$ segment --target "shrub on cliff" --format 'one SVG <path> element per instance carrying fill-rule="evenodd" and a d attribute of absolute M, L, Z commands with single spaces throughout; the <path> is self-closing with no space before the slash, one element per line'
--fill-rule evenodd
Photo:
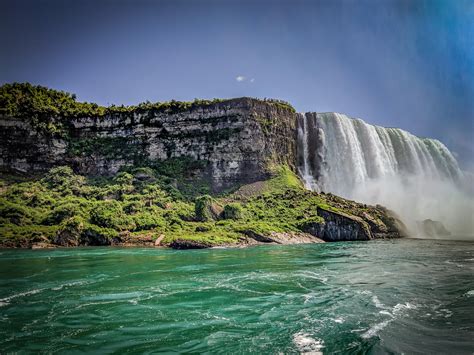
<path fill-rule="evenodd" d="M 26 225 L 31 224 L 34 218 L 32 212 L 28 207 L 13 203 L 3 199 L 0 199 L 0 215 L 4 220 L 17 225 Z"/>
<path fill-rule="evenodd" d="M 134 215 L 132 219 L 135 226 L 133 231 L 138 231 L 149 230 L 157 228 L 165 228 L 166 222 L 163 217 L 155 213 L 148 212 L 145 212 Z"/>
<path fill-rule="evenodd" d="M 81 186 L 85 184 L 85 179 L 83 176 L 74 174 L 71 168 L 67 166 L 59 166 L 51 169 L 41 181 L 48 187 L 56 191 L 62 192 L 64 194 L 79 194 Z"/>
<path fill-rule="evenodd" d="M 238 220 L 243 218 L 243 209 L 241 205 L 237 203 L 229 203 L 231 204 L 226 204 L 224 207 L 223 217 L 226 219 Z"/>
<path fill-rule="evenodd" d="M 61 223 L 64 220 L 72 217 L 81 215 L 81 208 L 77 202 L 71 202 L 62 204 L 54 208 L 47 216 L 42 223 L 48 225 L 53 225 Z"/>
<path fill-rule="evenodd" d="M 196 198 L 195 205 L 195 215 L 197 220 L 200 221 L 207 222 L 205 221 L 217 220 L 223 211 L 222 207 L 216 203 L 216 202 L 212 197 L 208 195 L 204 195 Z"/>
<path fill-rule="evenodd" d="M 123 210 L 122 205 L 118 201 L 112 200 L 105 201 L 101 201 L 96 203 L 90 214 L 91 216 L 91 223 L 101 227 L 110 228 L 118 230 L 133 229 L 131 225 L 130 220 Z"/>

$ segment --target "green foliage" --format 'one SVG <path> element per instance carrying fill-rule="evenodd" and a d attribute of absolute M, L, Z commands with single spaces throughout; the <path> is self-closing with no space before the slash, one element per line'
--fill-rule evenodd
<path fill-rule="evenodd" d="M 42 180 L 45 185 L 51 189 L 66 194 L 77 192 L 84 183 L 86 179 L 82 176 L 74 174 L 71 168 L 67 166 L 59 166 L 51 169 Z"/>
<path fill-rule="evenodd" d="M 223 215 L 225 219 L 239 220 L 243 218 L 243 209 L 241 205 L 237 203 L 231 203 L 225 205 Z"/>
<path fill-rule="evenodd" d="M 80 155 L 84 156 L 88 156 L 92 154 L 99 154 L 105 157 L 117 157 L 122 155 L 131 156 L 140 156 L 143 151 L 138 145 L 133 144 L 130 138 L 126 137 L 104 137 L 84 138 L 69 138 L 68 153 L 74 156 Z"/>
<path fill-rule="evenodd" d="M 96 203 L 90 214 L 91 220 L 92 223 L 101 227 L 110 228 L 120 230 L 124 230 L 130 227 L 130 221 L 128 217 L 123 210 L 122 205 L 119 201 L 111 200 L 107 200 L 105 201 L 101 201 Z"/>
<path fill-rule="evenodd" d="M 71 218 L 71 217 L 80 216 L 82 213 L 80 206 L 75 202 L 69 202 L 58 206 L 53 209 L 44 220 L 42 224 L 50 225 L 60 224 L 63 220 Z"/>
<path fill-rule="evenodd" d="M 60 134 L 64 129 L 64 123 L 59 119 L 63 117 L 92 116 L 99 116 L 104 114 L 105 109 L 95 104 L 77 102 L 75 95 L 41 86 L 35 86 L 28 83 L 14 83 L 12 84 L 6 84 L 0 87 L 0 114 L 11 117 L 23 118 L 30 121 L 32 125 L 40 131 L 50 134 Z"/>
<path fill-rule="evenodd" d="M 68 218 L 61 220 L 61 222 L 59 226 L 59 231 L 62 232 L 66 231 L 72 234 L 81 234 L 84 230 L 87 224 L 87 222 L 81 217 L 77 215 L 73 215 Z"/>
<path fill-rule="evenodd" d="M 33 219 L 33 215 L 28 207 L 13 203 L 3 199 L 0 199 L 0 215 L 4 221 L 4 222 L 8 223 L 12 223 L 16 225 L 27 225 L 31 223 Z"/>
<path fill-rule="evenodd" d="M 114 179 L 115 183 L 116 183 L 119 185 L 125 186 L 129 186 L 132 185 L 134 179 L 133 175 L 130 174 L 126 172 L 119 172 Z"/>
<path fill-rule="evenodd" d="M 132 219 L 135 226 L 134 230 L 137 231 L 149 230 L 158 228 L 163 229 L 165 228 L 166 222 L 163 217 L 159 214 L 154 213 L 150 212 L 145 212 L 134 215 Z"/>
<path fill-rule="evenodd" d="M 133 234 L 137 238 L 145 236 L 165 234 L 164 243 L 180 238 L 206 242 L 212 245 L 235 243 L 250 232 L 262 235 L 277 232 L 300 231 L 306 223 L 321 222 L 322 218 L 317 215 L 317 207 L 332 208 L 348 202 L 329 195 L 321 195 L 304 190 L 296 175 L 286 167 L 274 167 L 274 177 L 260 184 L 251 196 L 241 197 L 237 193 L 221 196 L 202 195 L 190 202 L 189 196 L 184 196 L 174 187 L 175 181 L 162 176 L 154 169 L 135 169 L 128 172 L 121 172 L 112 178 L 88 179 L 76 174 L 69 167 L 58 167 L 50 170 L 43 178 L 16 182 L 2 182 L 0 194 L 0 246 L 27 246 L 38 240 L 54 241 L 60 233 L 68 233 L 79 241 L 87 241 L 91 238 L 99 238 L 103 241 L 115 238 L 121 233 Z"/>
<path fill-rule="evenodd" d="M 212 206 L 214 202 L 213 198 L 212 197 L 208 195 L 204 195 L 197 198 L 196 197 L 195 206 L 195 215 L 197 220 L 200 221 L 206 222 L 214 219 L 214 215 L 212 211 Z"/>

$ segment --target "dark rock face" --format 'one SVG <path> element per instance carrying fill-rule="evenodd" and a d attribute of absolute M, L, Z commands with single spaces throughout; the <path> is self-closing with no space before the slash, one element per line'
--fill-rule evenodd
<path fill-rule="evenodd" d="M 170 247 L 174 249 L 182 250 L 185 249 L 203 249 L 212 247 L 212 244 L 201 241 L 197 241 L 181 239 L 176 239 L 170 243 L 169 246 Z"/>
<path fill-rule="evenodd" d="M 269 176 L 268 166 L 272 163 L 284 163 L 294 167 L 296 159 L 296 114 L 289 108 L 269 102 L 247 98 L 224 101 L 205 106 L 199 106 L 180 111 L 116 113 L 102 118 L 92 117 L 73 119 L 63 124 L 65 130 L 59 134 L 45 134 L 32 127 L 27 121 L 8 117 L 0 117 L 0 171 L 31 173 L 48 171 L 52 166 L 69 165 L 78 173 L 88 175 L 112 175 L 125 166 L 143 166 L 150 163 L 183 158 L 199 163 L 194 172 L 195 176 L 208 180 L 215 192 L 234 186 L 264 179 Z"/>
<path fill-rule="evenodd" d="M 63 230 L 59 232 L 53 240 L 53 244 L 65 247 L 90 246 L 104 246 L 111 245 L 111 241 L 106 237 L 92 230 L 87 229 L 80 232 L 72 230 Z"/>
<path fill-rule="evenodd" d="M 372 239 L 373 237 L 368 223 L 359 217 L 337 212 L 331 211 L 318 207 L 318 215 L 324 218 L 324 222 L 313 222 L 302 226 L 303 230 L 328 242 L 345 241 L 368 240 Z"/>
<path fill-rule="evenodd" d="M 322 134 L 317 125 L 317 113 L 308 112 L 304 114 L 298 114 L 297 121 L 298 137 L 297 135 L 298 143 L 298 147 L 303 147 L 303 139 L 307 139 L 307 149 L 309 170 L 314 178 L 318 181 L 321 177 L 321 172 L 323 161 L 323 148 L 324 146 Z M 304 158 L 302 149 L 299 149 L 297 153 L 297 164 L 299 169 L 303 169 L 303 162 Z M 304 122 L 306 122 L 306 126 L 305 128 Z"/>

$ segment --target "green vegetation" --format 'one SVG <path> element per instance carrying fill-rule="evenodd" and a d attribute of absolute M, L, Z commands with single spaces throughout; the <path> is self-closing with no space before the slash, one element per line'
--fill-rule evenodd
<path fill-rule="evenodd" d="M 223 217 L 226 219 L 239 220 L 243 218 L 243 209 L 241 205 L 237 203 L 231 203 L 224 206 Z"/>
<path fill-rule="evenodd" d="M 316 212 L 316 206 L 326 204 L 321 196 L 304 190 L 298 178 L 288 167 L 275 167 L 274 177 L 261 183 L 251 194 L 244 197 L 241 192 L 250 185 L 244 186 L 233 193 L 217 196 L 203 195 L 192 198 L 176 187 L 170 176 L 160 175 L 166 171 L 176 173 L 181 165 L 174 161 L 174 170 L 167 165 L 157 169 L 141 168 L 119 173 L 114 178 L 88 179 L 75 173 L 68 167 L 53 168 L 41 178 L 15 182 L 10 178 L 1 182 L 0 199 L 0 246 L 27 246 L 39 242 L 75 245 L 92 240 L 100 240 L 99 244 L 151 242 L 163 234 L 163 244 L 171 243 L 174 239 L 184 239 L 203 242 L 213 245 L 236 243 L 250 232 L 262 234 L 273 232 L 298 231 L 299 226 L 306 221 L 320 220 Z"/>
<path fill-rule="evenodd" d="M 214 208 L 215 202 L 212 197 L 208 195 L 204 195 L 197 198 L 195 202 L 195 215 L 197 220 L 204 222 L 210 221 L 218 218 L 218 213 L 216 213 Z"/>

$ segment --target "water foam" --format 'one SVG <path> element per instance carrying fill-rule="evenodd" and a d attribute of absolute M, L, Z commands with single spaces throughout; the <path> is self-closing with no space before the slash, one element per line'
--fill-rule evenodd
<path fill-rule="evenodd" d="M 404 303 L 398 303 L 391 308 L 387 307 L 380 302 L 375 295 L 372 299 L 374 304 L 377 308 L 381 308 L 386 309 L 379 312 L 379 314 L 390 317 L 390 318 L 382 320 L 383 321 L 377 323 L 372 326 L 366 331 L 361 335 L 362 338 L 367 339 L 377 336 L 380 331 L 387 327 L 387 326 L 398 318 L 405 315 L 408 310 L 416 309 L 418 307 L 413 304 L 408 302 Z"/>
<path fill-rule="evenodd" d="M 321 350 L 324 348 L 324 342 L 321 340 L 312 337 L 304 332 L 298 332 L 293 335 L 293 342 L 299 350 L 301 354 L 306 354 L 321 355 L 323 354 Z"/>

